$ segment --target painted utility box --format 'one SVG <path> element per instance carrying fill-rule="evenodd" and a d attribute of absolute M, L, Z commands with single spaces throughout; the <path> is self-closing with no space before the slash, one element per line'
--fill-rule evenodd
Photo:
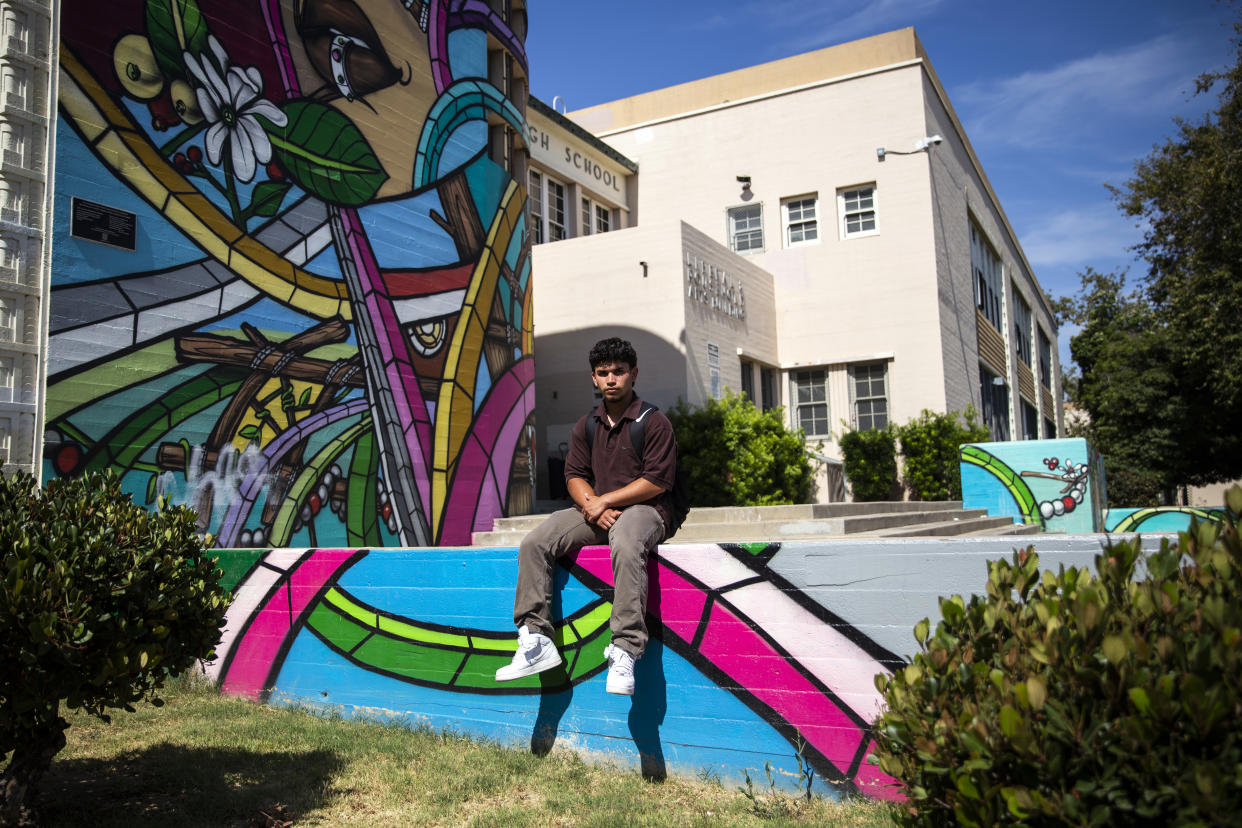
<path fill-rule="evenodd" d="M 1017 441 L 967 444 L 960 447 L 960 464 L 964 508 L 985 508 L 990 515 L 1011 515 L 1017 523 L 1038 524 L 1047 532 L 1086 533 L 1104 531 L 1103 513 L 1106 506 L 1104 469 L 1101 455 L 1081 437 L 1051 440 Z"/>

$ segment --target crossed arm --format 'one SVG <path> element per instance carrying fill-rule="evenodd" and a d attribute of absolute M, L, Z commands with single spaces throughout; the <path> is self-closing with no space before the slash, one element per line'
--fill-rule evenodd
<path fill-rule="evenodd" d="M 604 494 L 596 494 L 590 484 L 584 478 L 569 478 L 567 485 L 570 495 L 582 512 L 586 521 L 606 531 L 615 523 L 624 507 L 647 501 L 664 492 L 664 488 L 640 477 L 623 487 Z"/>

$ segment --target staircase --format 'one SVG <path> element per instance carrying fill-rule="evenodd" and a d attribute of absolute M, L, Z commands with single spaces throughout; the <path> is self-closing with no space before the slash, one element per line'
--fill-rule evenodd
<path fill-rule="evenodd" d="M 900 501 L 815 504 L 756 507 L 716 507 L 691 509 L 682 528 L 666 544 L 811 540 L 871 537 L 915 537 L 985 535 L 991 536 L 1033 534 L 1039 531 L 1038 526 L 1014 524 L 1010 517 L 989 517 L 984 509 L 962 509 L 960 502 L 921 502 Z M 544 520 L 545 513 L 495 519 L 492 532 L 473 532 L 473 546 L 517 546 L 525 534 Z M 540 503 L 547 511 L 568 506 L 568 501 Z"/>

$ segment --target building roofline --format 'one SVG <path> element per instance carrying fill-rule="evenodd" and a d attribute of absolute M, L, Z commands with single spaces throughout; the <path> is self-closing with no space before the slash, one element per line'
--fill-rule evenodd
<path fill-rule="evenodd" d="M 1023 267 L 1039 287 L 1037 299 L 1056 322 L 1043 289 L 961 123 L 914 27 L 907 27 L 893 31 L 613 101 L 567 113 L 572 122 L 603 137 L 809 89 L 914 66 L 921 66 L 946 112 L 1015 249 Z"/>
<path fill-rule="evenodd" d="M 537 98 L 532 95 L 528 97 L 528 107 L 558 126 L 589 145 L 595 150 L 634 173 L 638 172 L 638 164 L 625 156 L 600 138 L 584 129 L 568 117 L 557 112 Z"/>

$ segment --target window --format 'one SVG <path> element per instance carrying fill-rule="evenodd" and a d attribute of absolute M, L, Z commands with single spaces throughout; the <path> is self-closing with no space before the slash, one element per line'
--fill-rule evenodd
<path fill-rule="evenodd" d="M 989 428 L 995 441 L 1006 441 L 1010 439 L 1008 389 L 1004 379 L 994 374 L 982 364 L 980 364 L 980 392 L 983 424 Z"/>
<path fill-rule="evenodd" d="M 876 217 L 876 199 L 874 184 L 866 186 L 838 191 L 838 204 L 841 223 L 841 237 L 846 238 L 874 234 L 878 232 Z"/>
<path fill-rule="evenodd" d="M 16 341 L 17 316 L 18 314 L 17 299 L 0 295 L 0 342 L 9 342 Z"/>
<path fill-rule="evenodd" d="M 1034 440 L 1039 438 L 1038 427 L 1039 429 L 1039 419 L 1037 411 L 1035 407 L 1024 399 L 1020 399 L 1020 404 L 1022 419 L 1022 440 Z"/>
<path fill-rule="evenodd" d="M 859 430 L 883 429 L 887 424 L 888 420 L 886 385 L 886 362 L 850 366 L 849 370 L 852 396 L 854 427 Z"/>
<path fill-rule="evenodd" d="M 763 251 L 763 236 L 760 204 L 729 208 L 728 213 L 728 221 L 729 243 L 730 248 L 736 252 Z"/>
<path fill-rule="evenodd" d="M 1043 421 L 1044 427 L 1044 437 L 1047 439 L 1053 439 L 1057 438 L 1056 425 L 1054 421 L 1045 417 Z"/>
<path fill-rule="evenodd" d="M 543 193 L 542 176 L 532 169 L 529 174 L 528 200 L 527 204 L 528 208 L 532 233 L 532 244 L 538 244 L 544 242 L 543 227 L 543 214 L 542 197 Z"/>
<path fill-rule="evenodd" d="M 744 359 L 740 361 L 741 383 L 741 390 L 744 396 L 753 403 L 755 402 L 754 375 L 754 363 Z"/>
<path fill-rule="evenodd" d="M 611 212 L 606 206 L 595 203 L 588 198 L 582 197 L 581 202 L 580 225 L 580 235 L 608 232 L 611 228 Z"/>
<path fill-rule="evenodd" d="M 796 393 L 796 411 L 797 425 L 809 436 L 829 436 L 826 372 L 823 368 L 795 372 L 793 376 Z"/>
<path fill-rule="evenodd" d="M 13 399 L 13 390 L 14 386 L 13 377 L 13 359 L 10 357 L 0 357 L 0 402 L 11 402 Z"/>
<path fill-rule="evenodd" d="M 529 173 L 528 206 L 533 233 L 532 244 L 538 244 L 547 241 L 557 241 L 567 237 L 565 191 L 564 185 L 531 169 Z"/>
<path fill-rule="evenodd" d="M 1040 382 L 1044 388 L 1051 390 L 1052 386 L 1051 381 L 1051 344 L 1049 339 L 1042 329 L 1038 329 L 1039 365 Z"/>
<path fill-rule="evenodd" d="M 786 246 L 791 246 L 818 241 L 817 196 L 811 195 L 784 201 L 782 205 L 782 213 Z"/>
<path fill-rule="evenodd" d="M 974 275 L 976 307 L 992 324 L 998 332 L 1004 330 L 1003 325 L 1001 297 L 1002 293 L 1002 268 L 1000 259 L 972 219 L 970 227 L 972 271 Z"/>
<path fill-rule="evenodd" d="M 1032 366 L 1031 336 L 1031 310 L 1029 304 L 1014 290 L 1014 331 L 1015 345 L 1018 357 L 1028 367 Z"/>
<path fill-rule="evenodd" d="M 775 369 L 768 367 L 760 367 L 761 398 L 761 408 L 764 412 L 778 407 L 777 374 Z"/>

